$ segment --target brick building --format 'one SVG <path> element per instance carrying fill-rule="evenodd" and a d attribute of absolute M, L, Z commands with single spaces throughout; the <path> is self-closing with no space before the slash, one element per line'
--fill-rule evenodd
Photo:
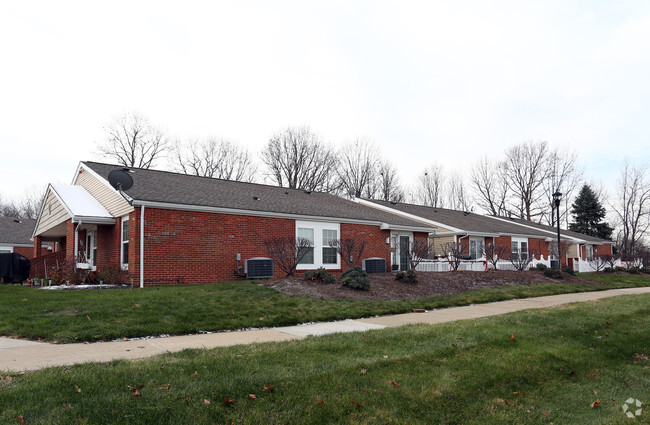
<path fill-rule="evenodd" d="M 276 237 L 303 237 L 312 241 L 312 248 L 298 266 L 299 272 L 323 267 L 335 273 L 346 270 L 345 262 L 329 247 L 329 240 L 350 238 L 366 243 L 361 260 L 369 258 L 384 258 L 386 270 L 408 268 L 405 252 L 395 248 L 394 242 L 426 238 L 436 227 L 330 194 L 249 183 L 229 181 L 160 171 L 131 168 L 93 162 L 80 162 L 70 185 L 50 185 L 33 233 L 34 247 L 46 241 L 56 242 L 58 249 L 54 255 L 74 261 L 77 267 L 95 270 L 117 265 L 127 271 L 136 286 L 205 283 L 244 279 L 246 260 L 269 256 L 264 241 Z M 121 170 L 131 176 L 133 186 L 120 192 L 110 185 L 108 175 L 113 170 Z M 283 276 L 281 269 L 274 267 L 275 276 Z"/>

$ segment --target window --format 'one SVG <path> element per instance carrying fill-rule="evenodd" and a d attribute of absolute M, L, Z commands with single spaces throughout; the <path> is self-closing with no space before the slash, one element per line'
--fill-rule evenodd
<path fill-rule="evenodd" d="M 311 265 L 314 264 L 314 229 L 310 228 L 297 228 L 297 237 L 307 239 L 310 241 L 312 246 L 302 259 L 299 262 L 299 264 L 307 264 Z"/>
<path fill-rule="evenodd" d="M 337 264 L 337 250 L 329 246 L 330 242 L 338 239 L 338 234 L 337 230 L 329 229 L 323 229 L 322 232 L 323 241 L 322 256 L 323 260 L 323 264 Z"/>
<path fill-rule="evenodd" d="M 594 249 L 593 245 L 587 245 L 586 248 L 586 254 L 587 260 L 593 260 L 594 256 Z"/>
<path fill-rule="evenodd" d="M 484 253 L 483 245 L 483 240 L 479 239 L 470 239 L 470 243 L 469 250 L 470 259 L 475 260 L 479 258 L 483 257 Z"/>
<path fill-rule="evenodd" d="M 296 221 L 296 237 L 303 238 L 310 240 L 312 246 L 308 252 L 299 263 L 297 269 L 302 270 L 314 269 L 319 267 L 323 267 L 327 269 L 336 269 L 340 268 L 340 257 L 335 248 L 331 248 L 328 244 L 332 241 L 339 239 L 340 231 L 340 225 L 335 223 Z"/>
<path fill-rule="evenodd" d="M 512 245 L 512 260 L 518 260 L 521 255 L 521 259 L 528 259 L 528 239 L 522 239 L 512 238 L 511 247 Z"/>
<path fill-rule="evenodd" d="M 13 251 L 13 247 L 9 247 L 3 246 L 1 247 L 0 248 L 0 253 L 12 253 Z"/>
<path fill-rule="evenodd" d="M 128 270 L 129 256 L 129 225 L 128 216 L 122 217 L 121 224 L 122 227 L 121 232 L 121 265 L 123 270 Z"/>

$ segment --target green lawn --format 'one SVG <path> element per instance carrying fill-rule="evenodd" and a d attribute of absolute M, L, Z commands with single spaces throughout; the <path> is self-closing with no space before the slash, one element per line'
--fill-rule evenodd
<path fill-rule="evenodd" d="M 633 295 L 542 310 L 529 310 L 491 318 L 436 325 L 418 325 L 363 333 L 341 334 L 283 343 L 268 343 L 207 350 L 190 350 L 134 362 L 122 361 L 54 368 L 0 378 L 0 423 L 53 424 L 294 424 L 438 424 L 626 424 L 650 422 L 650 295 Z M 621 408 L 630 396 L 644 402 L 642 415 L 635 420 L 627 419 Z"/>
<path fill-rule="evenodd" d="M 174 335 L 223 330 L 282 326 L 317 321 L 325 321 L 409 312 L 414 308 L 430 309 L 519 298 L 632 286 L 650 286 L 650 277 L 646 276 L 600 276 L 606 282 L 602 285 L 549 283 L 541 285 L 496 287 L 454 295 L 395 301 L 329 300 L 284 294 L 271 289 L 247 282 L 150 288 L 127 290 L 55 291 L 11 285 L 0 285 L 0 335 L 54 341 L 62 343 L 107 340 L 125 337 L 141 337 L 167 334 Z"/>

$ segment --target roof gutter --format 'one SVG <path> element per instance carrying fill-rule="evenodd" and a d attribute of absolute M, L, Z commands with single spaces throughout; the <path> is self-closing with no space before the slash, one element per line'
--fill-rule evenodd
<path fill-rule="evenodd" d="M 398 225 L 387 224 L 377 221 L 336 217 L 331 217 L 315 216 L 264 211 L 260 211 L 196 205 L 180 204 L 141 200 L 133 199 L 133 206 L 144 206 L 154 208 L 216 213 L 277 218 L 285 218 L 299 220 L 325 222 L 336 222 L 345 223 L 374 225 L 380 227 L 383 225 L 390 226 L 391 230 L 398 228 L 403 230 L 429 232 L 435 230 L 430 227 L 425 227 Z"/>

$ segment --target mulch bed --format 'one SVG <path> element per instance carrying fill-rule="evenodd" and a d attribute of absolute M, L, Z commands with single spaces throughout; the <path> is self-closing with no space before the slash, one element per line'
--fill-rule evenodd
<path fill-rule="evenodd" d="M 596 285 L 602 285 L 601 283 L 565 274 L 564 279 L 558 280 L 552 279 L 537 271 L 496 271 L 492 270 L 485 272 L 459 271 L 453 272 L 417 272 L 418 284 L 403 283 L 395 280 L 395 274 L 391 273 L 371 274 L 371 288 L 367 291 L 360 291 L 341 286 L 337 278 L 337 283 L 328 285 L 307 281 L 300 277 L 278 278 L 258 283 L 285 293 L 332 299 L 353 299 L 386 300 L 409 299 L 430 296 L 454 294 L 477 289 L 499 286 L 518 285 L 531 285 L 545 283 L 578 283 Z"/>

